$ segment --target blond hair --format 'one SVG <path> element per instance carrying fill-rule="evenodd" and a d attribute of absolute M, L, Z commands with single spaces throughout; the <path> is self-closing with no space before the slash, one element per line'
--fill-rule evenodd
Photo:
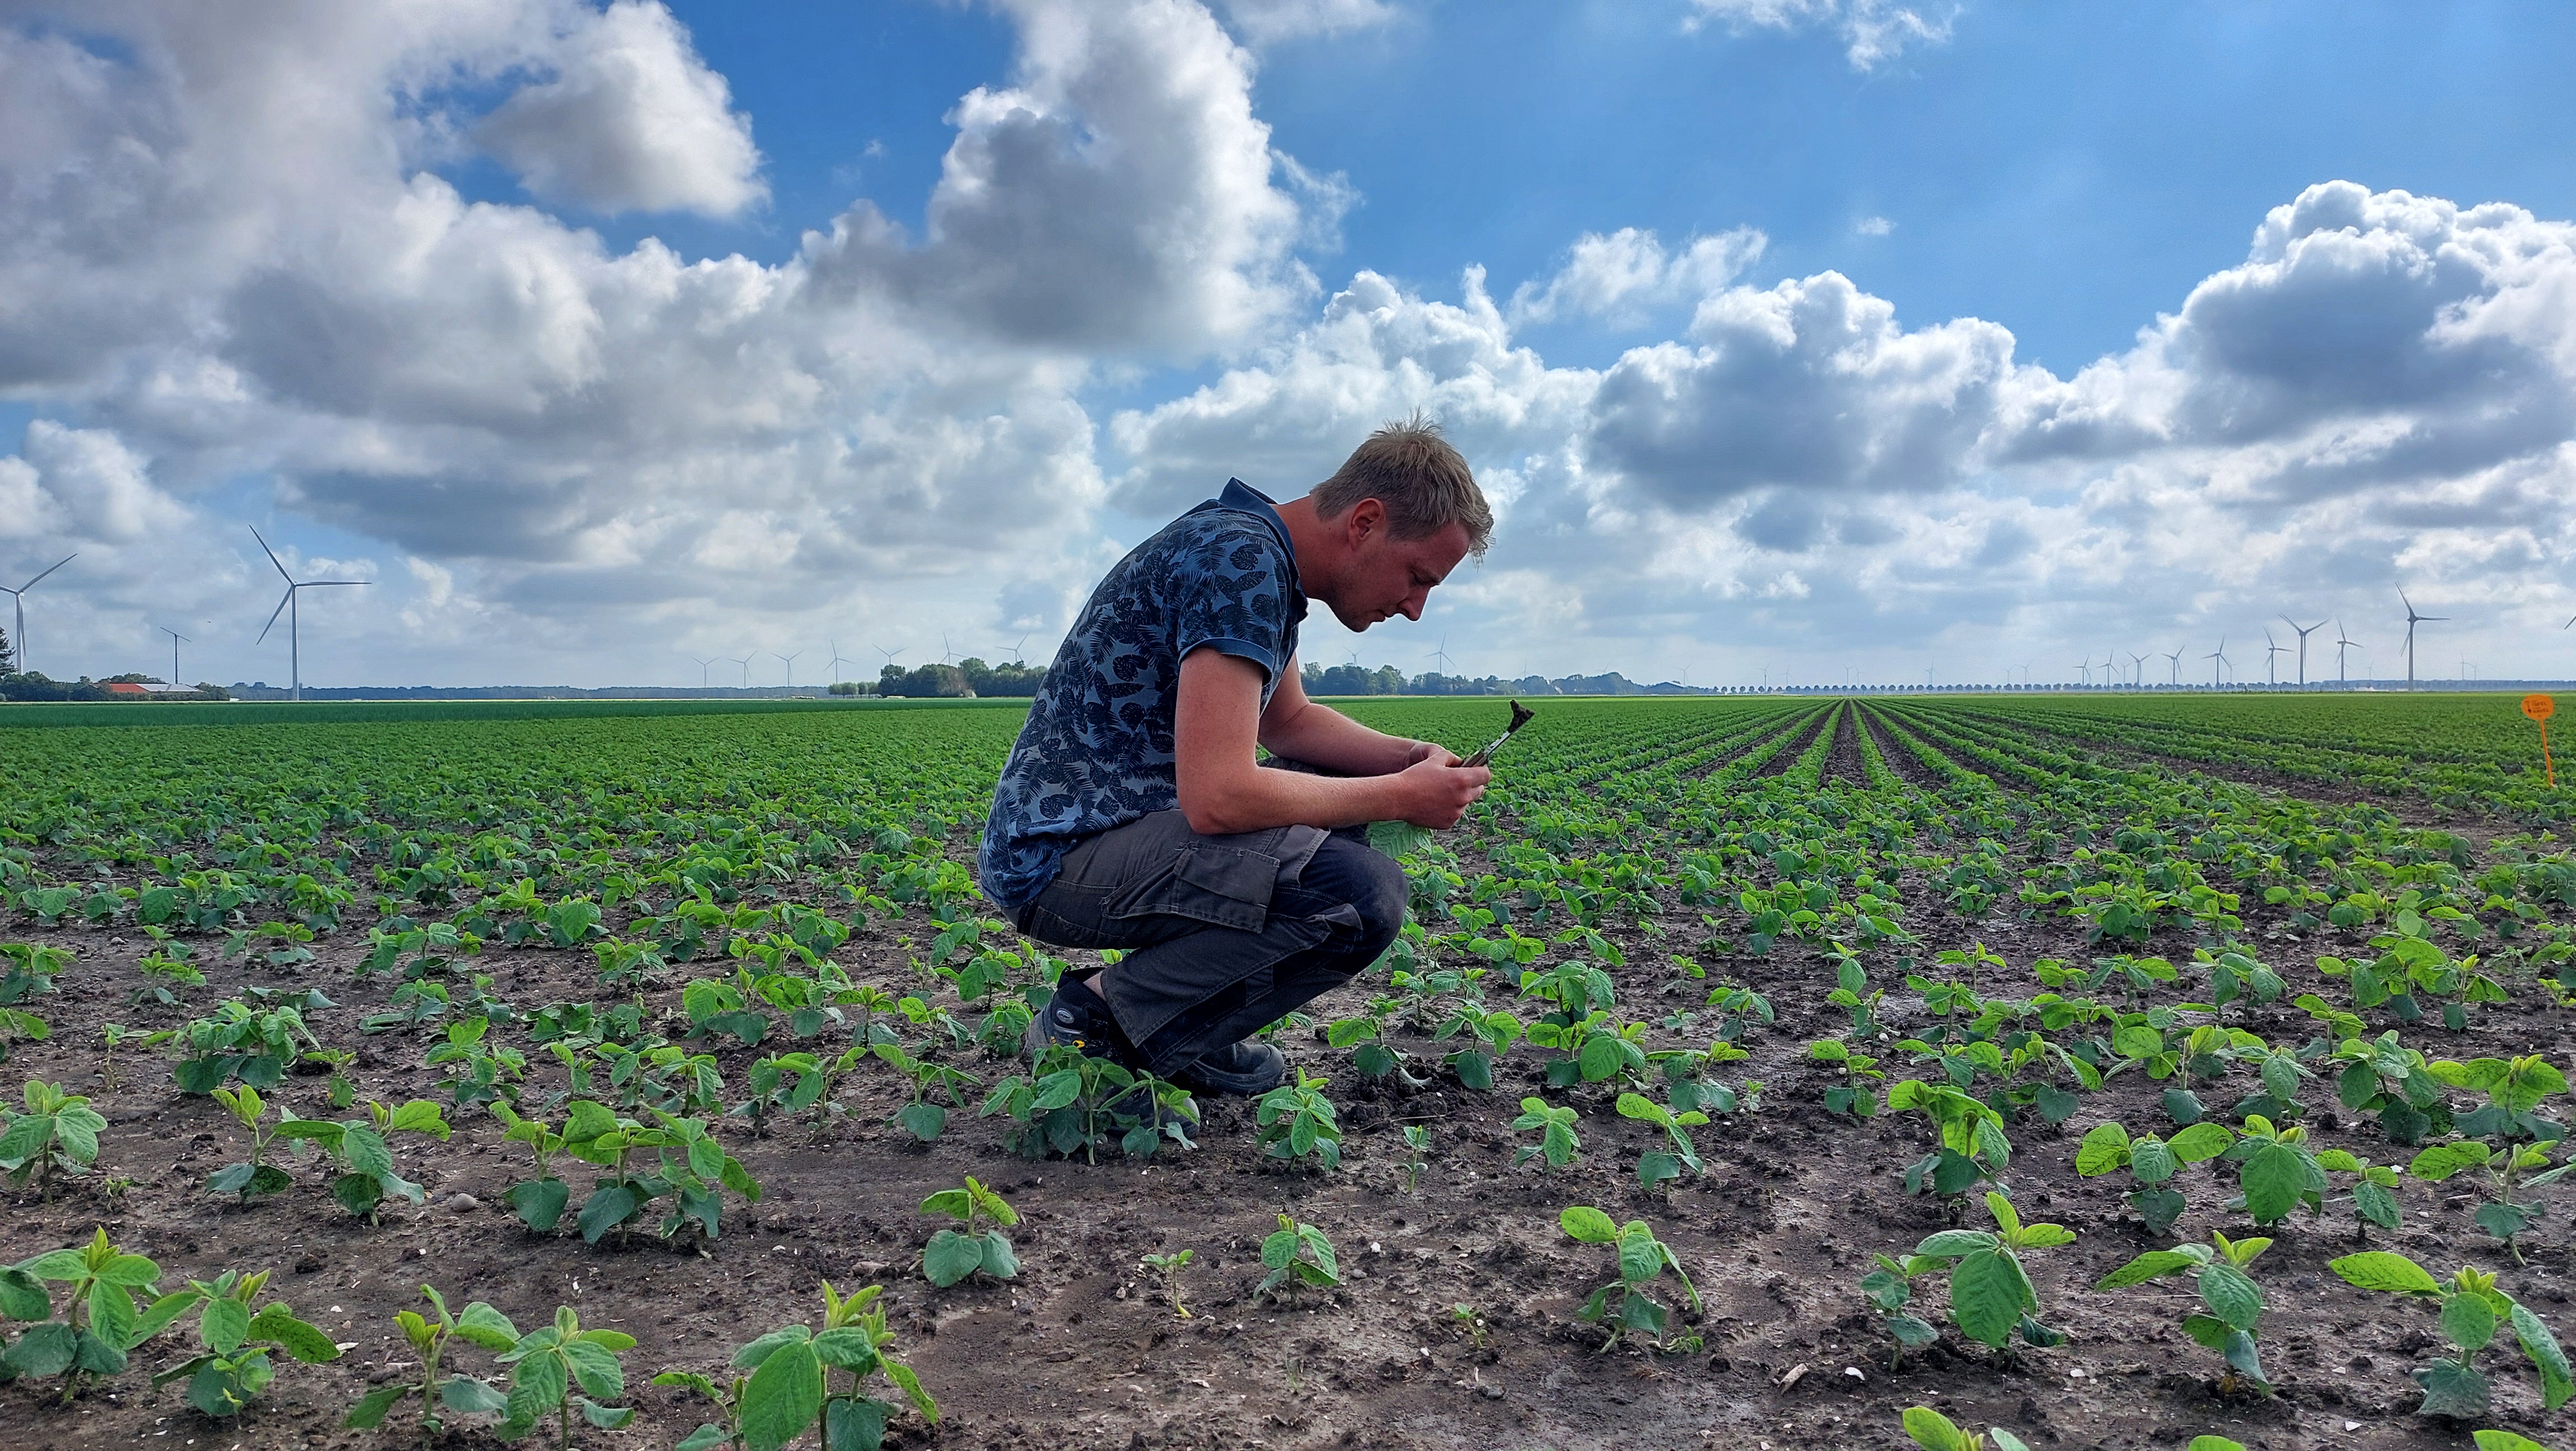
<path fill-rule="evenodd" d="M 1463 456 L 1444 438 L 1440 424 L 1418 411 L 1406 420 L 1388 422 L 1370 435 L 1332 476 L 1311 490 L 1318 517 L 1330 521 L 1365 499 L 1376 498 L 1387 511 L 1392 535 L 1400 540 L 1425 538 L 1455 522 L 1466 531 L 1471 556 L 1482 558 L 1493 530 L 1493 513 Z"/>

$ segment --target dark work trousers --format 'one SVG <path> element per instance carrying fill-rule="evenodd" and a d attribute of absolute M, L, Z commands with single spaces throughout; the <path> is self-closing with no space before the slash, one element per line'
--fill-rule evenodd
<path fill-rule="evenodd" d="M 1071 949 L 1124 949 L 1127 955 L 1097 982 L 1144 1069 L 1164 1078 L 1212 1049 L 1239 1041 L 1355 975 L 1376 960 L 1399 933 L 1409 887 L 1400 865 L 1368 846 L 1364 828 L 1283 827 L 1218 837 L 1197 833 L 1178 809 L 1168 809 L 1083 839 L 1067 850 L 1054 882 L 1016 914 L 1018 930 L 1044 943 Z M 1311 771 L 1302 764 L 1272 760 L 1264 765 Z"/>

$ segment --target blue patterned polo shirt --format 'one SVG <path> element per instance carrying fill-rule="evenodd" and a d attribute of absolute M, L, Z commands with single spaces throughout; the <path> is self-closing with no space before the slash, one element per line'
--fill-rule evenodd
<path fill-rule="evenodd" d="M 1174 725 L 1181 660 L 1203 645 L 1249 660 L 1264 669 L 1263 709 L 1290 664 L 1307 607 L 1286 527 L 1272 500 L 1234 479 L 1219 496 L 1189 511 L 1129 553 L 1098 585 L 1051 664 L 999 780 L 978 858 L 983 893 L 1007 911 L 1038 898 L 1056 875 L 1062 854 L 1073 841 L 1178 805 Z"/>

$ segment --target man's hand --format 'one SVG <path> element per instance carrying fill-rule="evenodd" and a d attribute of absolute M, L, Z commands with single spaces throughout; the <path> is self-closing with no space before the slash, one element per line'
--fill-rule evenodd
<path fill-rule="evenodd" d="M 1444 766 L 1458 766 L 1463 759 L 1445 747 L 1426 741 L 1413 741 L 1405 759 L 1405 766 L 1410 767 L 1428 759 Z"/>
<path fill-rule="evenodd" d="M 1413 825 L 1438 830 L 1453 829 L 1468 807 L 1483 795 L 1491 778 L 1490 768 L 1458 766 L 1455 754 L 1426 743 L 1424 748 L 1433 753 L 1419 758 L 1397 777 L 1405 805 L 1402 819 Z"/>

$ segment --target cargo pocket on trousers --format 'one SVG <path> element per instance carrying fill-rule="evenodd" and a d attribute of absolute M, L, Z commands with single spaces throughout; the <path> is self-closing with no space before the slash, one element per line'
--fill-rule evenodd
<path fill-rule="evenodd" d="M 1155 915 L 1176 916 L 1242 931 L 1257 932 L 1263 928 L 1283 863 L 1272 851 L 1280 832 L 1250 833 L 1254 840 L 1242 845 L 1206 840 L 1197 841 L 1176 850 L 1172 870 L 1145 890 L 1112 905 L 1106 914 L 1114 919 Z"/>

